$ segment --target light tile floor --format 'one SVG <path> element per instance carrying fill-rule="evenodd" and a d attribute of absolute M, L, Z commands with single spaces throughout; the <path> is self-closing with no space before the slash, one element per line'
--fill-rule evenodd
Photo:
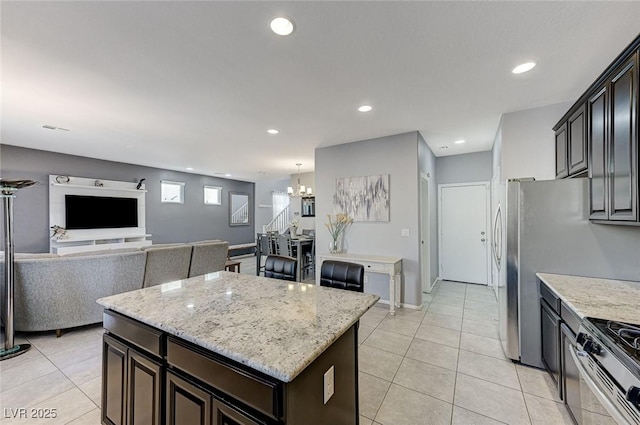
<path fill-rule="evenodd" d="M 559 403 L 549 377 L 544 371 L 511 363 L 504 357 L 497 335 L 497 304 L 491 288 L 445 281 L 438 284 L 432 294 L 424 294 L 424 306 L 422 311 L 400 309 L 394 317 L 388 315 L 388 306 L 376 305 L 362 317 L 359 330 L 360 403 L 361 425 L 451 425 L 532 424 L 557 425 L 572 424 L 563 405 Z M 33 347 L 27 354 L 0 363 L 0 424 L 53 424 L 98 425 L 100 421 L 101 345 L 102 330 L 99 325 L 69 330 L 59 339 L 52 332 L 19 334 L 16 341 L 32 343 Z M 56 409 L 56 419 L 11 419 L 17 408 L 32 409 Z M 244 272 L 251 272 L 251 260 L 243 261 Z"/>

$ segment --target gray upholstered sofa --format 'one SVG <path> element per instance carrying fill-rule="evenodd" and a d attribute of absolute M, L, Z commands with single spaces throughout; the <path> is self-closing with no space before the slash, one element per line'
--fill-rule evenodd
<path fill-rule="evenodd" d="M 59 330 L 101 322 L 103 310 L 95 301 L 99 298 L 202 274 L 223 270 L 227 259 L 228 241 L 204 241 L 187 244 L 168 244 L 152 245 L 141 250 L 135 248 L 89 252 L 65 255 L 49 254 L 15 254 L 15 315 L 14 326 L 17 331 L 34 331 Z M 0 253 L 0 279 L 4 279 L 4 256 Z"/>
<path fill-rule="evenodd" d="M 103 308 L 95 302 L 99 298 L 141 288 L 145 269 L 146 253 L 141 251 L 111 253 L 107 252 L 78 256 L 66 256 L 15 258 L 15 303 L 14 323 L 16 331 L 32 331 L 57 330 L 101 322 Z"/>

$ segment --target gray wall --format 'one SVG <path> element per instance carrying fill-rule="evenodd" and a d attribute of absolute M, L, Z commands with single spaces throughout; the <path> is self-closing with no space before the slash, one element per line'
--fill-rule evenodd
<path fill-rule="evenodd" d="M 333 198 L 335 178 L 384 174 L 390 174 L 390 222 L 354 222 L 346 236 L 349 252 L 403 257 L 404 272 L 402 302 L 413 305 L 421 305 L 422 300 L 421 296 L 419 238 L 419 153 L 424 157 L 424 169 L 434 175 L 434 165 L 428 153 L 426 143 L 419 151 L 419 134 L 415 132 L 402 134 L 316 149 L 315 177 L 316 183 L 316 217 L 320 218 L 317 224 L 317 249 L 320 254 L 328 251 L 329 235 L 327 231 L 322 229 L 327 214 L 333 214 Z M 378 274 L 368 274 L 367 292 L 379 294 L 383 299 L 388 299 L 388 277 Z M 401 237 L 402 228 L 410 230 L 410 237 Z"/>
<path fill-rule="evenodd" d="M 492 175 L 492 151 L 487 151 L 473 153 L 441 157 L 436 158 L 436 174 L 437 184 L 449 184 L 485 181 L 490 182 Z"/>
<path fill-rule="evenodd" d="M 20 177 L 38 180 L 42 184 L 19 191 L 14 204 L 15 212 L 15 240 L 17 252 L 49 252 L 49 227 L 48 174 L 57 174 L 100 179 L 136 182 L 141 178 L 146 178 L 146 231 L 151 234 L 153 243 L 184 242 L 216 238 L 226 240 L 233 244 L 253 242 L 255 238 L 252 216 L 249 226 L 228 226 L 229 191 L 244 192 L 250 196 L 250 211 L 253 212 L 254 184 L 251 183 L 114 162 L 5 145 L 0 145 L 0 152 L 2 177 Z M 160 180 L 185 181 L 185 204 L 160 203 Z M 222 186 L 222 206 L 203 205 L 203 185 Z"/>
<path fill-rule="evenodd" d="M 431 150 L 428 146 L 420 133 L 418 133 L 418 164 L 420 173 L 426 175 L 429 181 L 429 190 L 430 246 L 430 280 L 432 285 L 438 276 L 439 265 L 438 246 L 438 206 L 437 202 L 438 198 L 437 189 L 437 159 Z"/>

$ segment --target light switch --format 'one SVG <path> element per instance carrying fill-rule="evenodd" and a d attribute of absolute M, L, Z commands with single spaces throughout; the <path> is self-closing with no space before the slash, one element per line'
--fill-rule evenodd
<path fill-rule="evenodd" d="M 409 229 L 401 229 L 401 236 L 404 237 L 409 237 L 410 234 Z"/>
<path fill-rule="evenodd" d="M 335 390 L 334 385 L 335 380 L 334 377 L 334 366 L 332 366 L 324 373 L 324 387 L 323 391 L 324 395 L 323 400 L 325 405 L 333 395 Z"/>

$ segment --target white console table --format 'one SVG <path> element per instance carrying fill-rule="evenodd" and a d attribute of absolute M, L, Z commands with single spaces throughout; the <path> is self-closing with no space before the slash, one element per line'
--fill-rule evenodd
<path fill-rule="evenodd" d="M 345 253 L 341 254 L 325 254 L 318 254 L 317 259 L 317 263 L 316 284 L 320 285 L 320 272 L 323 261 L 328 260 L 344 261 L 363 265 L 365 273 L 380 273 L 389 275 L 389 294 L 390 314 L 395 316 L 395 309 L 398 307 L 401 291 L 402 258 L 398 257 L 378 256 L 373 255 Z"/>
<path fill-rule="evenodd" d="M 153 235 L 149 234 L 137 235 L 133 234 L 129 235 L 120 235 L 116 233 L 109 235 L 105 234 L 100 236 L 87 237 L 83 238 L 63 239 L 52 239 L 50 242 L 50 252 L 61 255 L 84 252 L 124 248 L 138 248 L 151 245 L 153 243 L 149 238 Z"/>

